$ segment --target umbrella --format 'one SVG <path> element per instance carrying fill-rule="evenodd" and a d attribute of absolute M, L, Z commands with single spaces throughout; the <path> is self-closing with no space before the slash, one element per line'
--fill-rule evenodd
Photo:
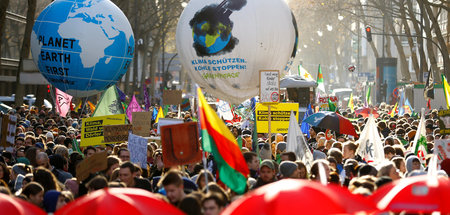
<path fill-rule="evenodd" d="M 295 213 L 302 214 L 344 214 L 360 212 L 362 211 L 371 212 L 377 211 L 376 206 L 367 199 L 361 196 L 352 194 L 346 189 L 333 185 L 324 186 L 317 182 L 310 181 L 299 179 L 284 179 L 259 188 L 234 202 L 223 211 L 222 215 L 235 214 L 258 214 L 262 215 L 283 214 L 291 214 Z"/>
<path fill-rule="evenodd" d="M 28 215 L 46 215 L 47 213 L 38 207 L 30 203 L 20 199 L 16 198 L 0 193 L 0 212 L 1 214 Z"/>
<path fill-rule="evenodd" d="M 112 215 L 117 214 L 121 215 L 126 214 L 180 214 L 180 215 L 184 214 L 183 212 L 166 202 L 157 197 L 156 195 L 145 190 L 136 188 L 106 188 L 95 192 L 75 200 L 62 208 L 56 211 L 56 215 L 97 214 L 105 214 Z"/>
<path fill-rule="evenodd" d="M 311 115 L 303 121 L 313 126 L 319 127 L 332 130 L 341 134 L 346 134 L 351 135 L 356 137 L 359 135 L 357 135 L 353 126 L 351 122 L 346 118 L 334 112 L 326 111 L 322 111 Z"/>
<path fill-rule="evenodd" d="M 450 213 L 450 201 L 448 197 L 450 190 L 450 182 L 447 178 L 432 176 L 422 175 L 399 180 L 381 187 L 369 198 L 375 203 L 380 210 L 398 212 L 405 211 L 415 213 L 430 213 L 434 211 L 439 211 L 443 214 Z"/>
<path fill-rule="evenodd" d="M 355 111 L 356 117 L 357 115 L 361 115 L 365 118 L 370 117 L 368 116 L 372 113 L 374 117 L 374 118 L 378 118 L 379 116 L 379 115 L 376 110 L 375 110 L 372 108 L 366 107 L 362 107 L 364 108 L 360 108 L 356 110 Z"/>

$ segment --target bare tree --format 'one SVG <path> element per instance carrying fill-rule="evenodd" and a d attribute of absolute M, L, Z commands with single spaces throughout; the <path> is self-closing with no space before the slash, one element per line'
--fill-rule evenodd
<path fill-rule="evenodd" d="M 16 75 L 16 86 L 15 105 L 18 106 L 22 105 L 23 101 L 24 91 L 24 87 L 20 82 L 20 73 L 23 72 L 23 61 L 24 59 L 28 59 L 30 52 L 30 44 L 31 34 L 34 23 L 35 14 L 36 8 L 36 0 L 28 0 L 28 7 L 26 19 L 27 23 L 26 24 L 24 36 L 21 49 L 20 56 L 19 68 Z"/>
<path fill-rule="evenodd" d="M 0 57 L 1 55 L 1 48 L 3 35 L 5 23 L 6 17 L 6 12 L 9 4 L 9 0 L 2 0 L 0 3 Z M 0 73 L 2 69 L 2 67 L 1 66 L 0 69 Z"/>

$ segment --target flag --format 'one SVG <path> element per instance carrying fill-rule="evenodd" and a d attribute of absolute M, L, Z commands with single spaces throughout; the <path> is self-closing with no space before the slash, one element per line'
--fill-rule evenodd
<path fill-rule="evenodd" d="M 160 107 L 155 120 L 155 123 L 159 123 L 158 122 L 160 118 L 164 118 L 165 116 L 162 108 L 160 105 Z"/>
<path fill-rule="evenodd" d="M 433 73 L 430 68 L 428 73 L 428 77 L 424 88 L 424 96 L 425 100 L 435 99 L 434 98 L 434 80 Z"/>
<path fill-rule="evenodd" d="M 328 110 L 333 112 L 337 112 L 337 108 L 335 104 L 331 101 L 330 97 L 328 97 Z"/>
<path fill-rule="evenodd" d="M 447 106 L 447 109 L 450 109 L 450 87 L 445 76 L 442 73 L 442 78 L 444 93 Z"/>
<path fill-rule="evenodd" d="M 78 110 L 81 109 L 82 103 L 82 101 L 80 100 L 76 108 L 75 109 L 76 112 L 80 111 Z"/>
<path fill-rule="evenodd" d="M 56 102 L 56 110 L 62 117 L 66 117 L 68 112 L 70 109 L 70 105 L 73 97 L 70 95 L 65 93 L 57 88 L 55 88 L 56 94 L 55 92 Z"/>
<path fill-rule="evenodd" d="M 425 125 L 425 119 L 424 114 L 425 110 L 422 108 L 421 114 L 421 118 L 414 138 L 413 143 L 411 150 L 412 151 L 418 156 L 422 164 L 426 164 L 426 157 L 428 153 L 427 148 L 426 132 Z"/>
<path fill-rule="evenodd" d="M 398 112 L 399 116 L 403 116 L 405 113 L 405 107 L 404 109 L 406 99 L 405 90 L 402 90 L 401 88 L 400 93 L 400 100 L 399 105 L 398 109 L 399 108 Z"/>
<path fill-rule="evenodd" d="M 102 95 L 98 103 L 92 116 L 103 116 L 120 114 L 124 114 L 123 106 L 121 105 L 118 94 L 117 89 L 118 88 L 114 85 L 110 87 L 102 94 Z"/>
<path fill-rule="evenodd" d="M 234 115 L 231 110 L 230 106 L 226 101 L 220 100 L 219 99 L 218 106 L 218 114 L 220 118 L 225 120 L 228 121 L 232 121 L 234 117 Z"/>
<path fill-rule="evenodd" d="M 198 88 L 198 98 L 199 110 L 198 110 L 201 128 L 202 144 L 203 151 L 211 152 L 217 164 L 220 180 L 232 190 L 239 194 L 243 194 L 245 191 L 247 183 L 247 177 L 249 174 L 249 168 L 233 135 L 221 119 L 217 115 L 213 109 L 208 104 L 200 88 Z"/>
<path fill-rule="evenodd" d="M 153 108 L 152 116 L 152 120 L 156 120 L 158 113 L 158 111 L 156 107 Z"/>
<path fill-rule="evenodd" d="M 370 115 L 366 125 L 361 133 L 360 137 L 358 141 L 356 141 L 357 145 L 359 144 L 359 148 L 358 148 L 356 153 L 362 157 L 366 162 L 379 162 L 385 159 L 384 152 L 383 143 L 379 135 L 377 125 L 373 116 L 374 115 Z"/>
<path fill-rule="evenodd" d="M 312 165 L 313 160 L 313 156 L 307 144 L 303 134 L 298 124 L 294 111 L 291 110 L 288 132 L 287 136 L 286 149 L 287 153 L 289 151 L 296 153 L 297 159 L 300 159 L 306 166 L 309 170 Z"/>
<path fill-rule="evenodd" d="M 304 115 L 303 120 L 302 118 L 301 128 L 301 132 L 302 132 L 307 135 L 308 138 L 310 138 L 310 134 L 309 129 L 310 131 L 310 125 L 307 123 L 302 121 L 304 120 L 308 117 L 314 113 L 312 109 L 312 105 L 310 104 L 309 104 L 307 110 Z"/>
<path fill-rule="evenodd" d="M 308 81 L 315 81 L 312 76 L 307 70 L 303 68 L 301 64 L 298 67 L 298 72 L 299 76 Z"/>
<path fill-rule="evenodd" d="M 122 91 L 116 86 L 116 89 L 119 96 L 119 98 L 121 102 L 125 102 L 126 100 L 126 96 L 124 92 Z"/>
<path fill-rule="evenodd" d="M 352 114 L 354 111 L 354 106 L 353 93 L 351 93 L 350 98 L 348 104 L 349 109 L 350 107 Z"/>
<path fill-rule="evenodd" d="M 150 97 L 148 93 L 147 85 L 144 83 L 143 82 L 144 99 L 145 111 L 149 111 L 149 110 L 151 106 Z"/>
<path fill-rule="evenodd" d="M 398 102 L 396 102 L 396 103 L 391 111 L 392 112 L 389 112 L 390 117 L 394 117 L 394 116 L 397 111 Z"/>
<path fill-rule="evenodd" d="M 88 103 L 91 113 L 94 113 L 96 108 L 94 104 L 92 102 L 88 101 L 86 102 Z"/>
<path fill-rule="evenodd" d="M 371 105 L 371 87 L 370 84 L 366 93 L 366 106 Z"/>
<path fill-rule="evenodd" d="M 404 107 L 403 105 L 405 113 L 412 114 L 413 110 L 413 109 L 408 99 L 407 97 L 405 100 Z"/>
<path fill-rule="evenodd" d="M 317 81 L 317 85 L 318 83 L 317 89 L 318 89 L 324 93 L 326 93 L 325 91 L 325 87 L 323 77 L 322 68 L 321 70 L 321 65 L 319 64 L 318 72 Z"/>
<path fill-rule="evenodd" d="M 135 95 L 133 95 L 131 102 L 129 104 L 127 109 L 126 110 L 126 114 L 130 122 L 132 122 L 132 112 L 142 112 L 142 109 L 137 101 L 135 97 Z"/>

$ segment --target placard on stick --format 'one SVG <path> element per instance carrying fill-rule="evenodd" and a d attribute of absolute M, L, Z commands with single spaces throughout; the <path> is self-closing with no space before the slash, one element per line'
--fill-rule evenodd
<path fill-rule="evenodd" d="M 89 174 L 94 173 L 105 170 L 107 167 L 107 153 L 108 152 L 104 151 L 102 152 L 96 153 L 92 156 L 84 160 L 77 165 L 76 170 L 76 176 L 78 181 L 83 181 L 90 176 L 89 175 Z"/>
<path fill-rule="evenodd" d="M 123 125 L 104 125 L 103 127 L 104 137 L 104 141 L 105 143 L 110 142 L 118 142 L 127 141 L 128 139 L 130 129 L 131 131 L 133 126 L 134 125 L 125 124 Z"/>
<path fill-rule="evenodd" d="M 165 166 L 173 166 L 194 163 L 201 161 L 202 157 L 199 140 L 198 131 L 198 127 L 196 122 L 190 122 L 181 124 L 164 126 L 161 127 L 161 137 L 163 153 L 163 161 Z"/>
<path fill-rule="evenodd" d="M 139 136 L 146 137 L 150 136 L 151 124 L 152 116 L 152 112 L 134 112 L 132 113 L 133 123 L 132 121 L 133 126 L 132 133 Z"/>
<path fill-rule="evenodd" d="M 263 70 L 261 71 L 260 72 L 260 102 L 263 103 L 277 103 L 280 101 L 279 72 L 280 71 L 274 70 L 269 70 L 265 71 Z"/>
<path fill-rule="evenodd" d="M 163 104 L 166 105 L 178 105 L 182 103 L 182 91 L 180 90 L 164 90 L 163 93 Z"/>
<path fill-rule="evenodd" d="M 3 115 L 1 122 L 0 120 L 1 126 L 1 133 L 0 146 L 7 147 L 14 145 L 15 141 L 17 117 L 13 115 Z"/>

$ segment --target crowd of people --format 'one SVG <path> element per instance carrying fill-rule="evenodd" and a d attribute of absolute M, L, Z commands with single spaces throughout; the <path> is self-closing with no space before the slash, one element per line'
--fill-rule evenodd
<path fill-rule="evenodd" d="M 127 148 L 127 143 L 80 147 L 81 120 L 89 115 L 72 111 L 69 117 L 61 117 L 53 111 L 43 108 L 21 106 L 9 112 L 18 117 L 15 142 L 12 148 L 2 150 L 0 158 L 0 192 L 25 200 L 43 209 L 49 213 L 53 213 L 68 203 L 97 190 L 109 187 L 130 187 L 143 189 L 155 193 L 163 200 L 177 207 L 187 214 L 218 214 L 233 201 L 242 196 L 229 189 L 217 179 L 217 166 L 212 155 L 208 156 L 206 164 L 198 163 L 169 168 L 164 166 L 162 150 L 159 143 L 149 142 L 147 148 L 147 169 L 130 162 L 130 152 Z M 427 164 L 421 162 L 411 147 L 420 119 L 406 114 L 402 116 L 395 115 L 391 117 L 388 113 L 393 107 L 382 103 L 377 109 L 380 116 L 376 119 L 379 133 L 383 141 L 385 161 L 376 163 L 366 162 L 356 153 L 358 146 L 354 137 L 332 133 L 327 133 L 321 128 L 311 127 L 309 137 L 305 137 L 314 160 L 309 168 L 293 151 L 286 151 L 286 134 L 275 134 L 269 138 L 266 134 L 258 134 L 258 139 L 253 138 L 252 131 L 247 128 L 242 128 L 242 123 L 226 124 L 232 133 L 242 144 L 242 153 L 250 172 L 247 183 L 247 192 L 270 183 L 287 178 L 293 178 L 305 180 L 324 180 L 347 188 L 353 193 L 368 196 L 385 184 L 403 178 L 426 174 Z M 76 167 L 81 161 L 103 151 L 107 151 L 107 169 L 92 175 L 82 181 L 77 181 Z M 448 138 L 439 132 L 437 110 L 431 110 L 426 115 L 426 131 L 429 155 L 433 154 L 435 139 Z M 343 110 L 342 115 L 352 119 L 355 129 L 360 134 L 368 120 L 356 115 L 349 110 Z M 441 164 L 441 169 L 438 173 L 440 177 L 447 177 L 450 172 L 450 160 L 446 159 Z M 192 121 L 191 114 L 186 112 L 179 115 L 187 121 Z M 326 175 L 319 173 L 322 166 Z M 173 118 L 177 114 L 168 114 Z"/>

